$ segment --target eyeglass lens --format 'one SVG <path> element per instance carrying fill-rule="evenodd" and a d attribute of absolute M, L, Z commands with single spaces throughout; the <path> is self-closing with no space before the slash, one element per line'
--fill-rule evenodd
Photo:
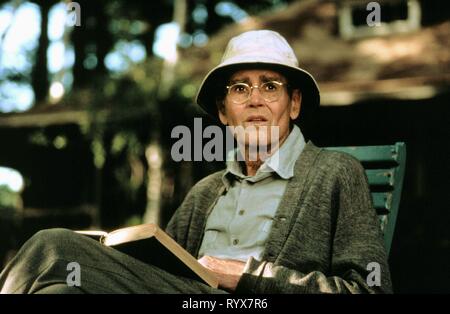
<path fill-rule="evenodd" d="M 228 87 L 228 96 L 231 101 L 235 103 L 241 103 L 245 102 L 250 98 L 252 90 L 258 88 L 260 93 L 262 97 L 265 101 L 270 102 L 276 101 L 279 97 L 282 90 L 282 83 L 275 81 L 271 81 L 263 83 L 259 86 L 250 86 L 245 83 L 237 83 L 232 85 Z"/>

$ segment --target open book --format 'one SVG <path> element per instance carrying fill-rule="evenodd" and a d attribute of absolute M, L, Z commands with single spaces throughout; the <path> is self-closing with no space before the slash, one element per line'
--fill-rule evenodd
<path fill-rule="evenodd" d="M 118 229 L 109 233 L 102 231 L 75 231 L 99 240 L 103 244 L 114 248 L 120 251 L 136 258 L 146 263 L 151 264 L 167 271 L 175 275 L 181 276 L 202 281 L 215 288 L 218 288 L 218 280 L 212 272 L 203 266 L 189 253 L 159 227 L 154 224 L 142 224 L 140 225 Z"/>

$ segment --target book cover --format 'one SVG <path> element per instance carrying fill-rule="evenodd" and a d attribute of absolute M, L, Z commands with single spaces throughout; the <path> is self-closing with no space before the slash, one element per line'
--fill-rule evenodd
<path fill-rule="evenodd" d="M 215 288 L 218 288 L 218 281 L 214 274 L 203 266 L 188 252 L 159 227 L 154 224 L 144 224 L 115 230 L 109 233 L 102 231 L 94 231 L 88 230 L 75 232 L 83 234 L 99 241 L 103 244 L 114 248 L 120 251 L 144 262 L 165 270 L 175 275 L 197 280 L 201 281 Z"/>

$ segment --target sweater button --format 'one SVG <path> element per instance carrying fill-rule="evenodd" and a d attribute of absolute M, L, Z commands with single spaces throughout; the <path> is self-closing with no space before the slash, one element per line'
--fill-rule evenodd
<path fill-rule="evenodd" d="M 237 239 L 233 239 L 233 245 L 237 245 L 239 242 L 239 240 Z"/>

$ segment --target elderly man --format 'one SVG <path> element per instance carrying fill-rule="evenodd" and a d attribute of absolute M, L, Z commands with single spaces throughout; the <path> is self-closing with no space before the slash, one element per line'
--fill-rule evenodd
<path fill-rule="evenodd" d="M 223 57 L 221 64 L 208 73 L 199 90 L 197 102 L 205 111 L 225 125 L 244 128 L 244 136 L 236 136 L 238 148 L 230 153 L 226 169 L 206 177 L 193 187 L 168 224 L 166 231 L 205 266 L 215 272 L 220 281 L 219 290 L 195 281 L 175 276 L 68 230 L 60 229 L 41 231 L 28 241 L 0 276 L 0 291 L 10 293 L 66 293 L 75 292 L 98 293 L 106 292 L 171 293 L 364 293 L 391 292 L 390 275 L 378 220 L 372 204 L 364 171 L 358 161 L 348 155 L 324 150 L 305 140 L 298 125 L 319 103 L 319 91 L 311 75 L 299 67 L 295 54 L 285 39 L 276 32 L 262 30 L 243 33 L 230 41 Z M 66 283 L 66 264 L 75 260 L 82 266 L 81 287 L 69 287 Z M 370 286 L 366 279 L 369 273 L 367 266 L 375 261 L 380 267 L 380 283 Z M 259 154 L 258 149 L 264 146 L 266 154 Z M 255 159 L 249 154 L 256 148 Z"/>

